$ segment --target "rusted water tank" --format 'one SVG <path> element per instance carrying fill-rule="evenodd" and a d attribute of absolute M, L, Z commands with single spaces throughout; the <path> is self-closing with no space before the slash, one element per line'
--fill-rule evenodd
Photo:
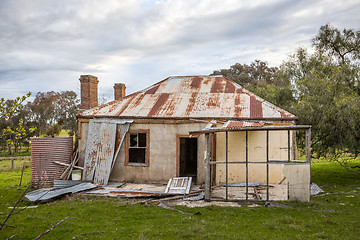
<path fill-rule="evenodd" d="M 32 173 L 31 182 L 34 187 L 52 186 L 55 179 L 59 179 L 66 166 L 62 166 L 53 162 L 56 161 L 68 164 L 70 163 L 73 150 L 73 137 L 45 137 L 37 138 L 33 137 L 35 138 L 31 138 L 31 163 Z"/>

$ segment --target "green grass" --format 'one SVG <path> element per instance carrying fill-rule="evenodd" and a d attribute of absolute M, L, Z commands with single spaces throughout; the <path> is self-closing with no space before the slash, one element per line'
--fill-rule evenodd
<path fill-rule="evenodd" d="M 326 192 L 324 196 L 313 196 L 310 203 L 292 202 L 281 202 L 294 208 L 285 208 L 247 207 L 246 205 L 240 208 L 220 207 L 188 208 L 183 206 L 175 206 L 178 209 L 192 214 L 184 215 L 174 211 L 161 208 L 155 205 L 130 204 L 125 200 L 114 198 L 89 197 L 76 195 L 66 197 L 51 203 L 37 204 L 39 208 L 27 209 L 12 216 L 4 229 L 0 233 L 0 239 L 5 239 L 15 234 L 14 239 L 33 239 L 67 216 L 75 217 L 66 221 L 46 235 L 41 239 L 69 239 L 78 235 L 93 232 L 78 239 L 360 239 L 360 233 L 360 178 L 357 174 L 348 172 L 336 163 L 323 161 L 312 164 L 312 181 L 323 187 Z M 13 206 L 20 195 L 30 181 L 30 168 L 25 168 L 23 187 L 18 187 L 20 176 L 20 170 L 8 170 L 0 172 L 0 221 L 2 222 L 10 211 L 9 206 Z M 20 206 L 33 205 L 25 200 L 20 203 Z M 359 161 L 352 164 L 360 165 Z"/>
<path fill-rule="evenodd" d="M 13 158 L 11 157 L 7 157 L 5 158 L 1 158 L 0 161 L 0 171 L 4 171 L 11 170 L 12 166 L 12 159 L 16 159 L 14 161 L 14 170 L 21 170 L 23 165 L 26 167 L 31 167 L 30 157 Z"/>

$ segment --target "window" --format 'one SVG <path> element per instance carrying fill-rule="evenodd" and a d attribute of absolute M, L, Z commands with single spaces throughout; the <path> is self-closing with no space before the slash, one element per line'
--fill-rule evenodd
<path fill-rule="evenodd" d="M 126 164 L 129 165 L 148 166 L 149 138 L 149 132 L 146 130 L 141 130 L 137 131 L 128 132 L 126 142 L 127 140 L 127 144 Z"/>

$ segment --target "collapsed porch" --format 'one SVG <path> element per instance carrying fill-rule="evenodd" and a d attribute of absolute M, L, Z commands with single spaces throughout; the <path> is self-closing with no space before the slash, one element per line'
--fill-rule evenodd
<path fill-rule="evenodd" d="M 205 172 L 205 180 L 204 184 L 205 196 L 205 201 L 218 200 L 244 200 L 248 201 L 255 200 L 289 200 L 310 201 L 310 176 L 311 154 L 310 145 L 311 147 L 311 127 L 306 125 L 293 126 L 273 126 L 251 127 L 236 127 L 232 128 L 216 127 L 208 127 L 200 131 L 194 131 L 189 134 L 196 136 L 205 134 L 206 140 L 206 154 L 204 166 Z M 287 160 L 270 159 L 269 138 L 269 133 L 275 131 L 287 131 Z M 266 151 L 265 158 L 260 161 L 252 161 L 249 157 L 249 132 L 259 131 L 266 133 Z M 229 132 L 245 132 L 245 161 L 236 160 L 229 161 Z M 305 153 L 306 157 L 305 162 L 295 158 L 296 154 L 293 154 L 293 159 L 291 159 L 291 146 L 290 142 L 291 131 L 298 131 L 296 130 L 305 131 Z M 245 168 L 245 176 L 244 187 L 233 188 L 229 191 L 229 165 L 233 166 L 237 165 Z M 264 167 L 265 173 L 265 182 L 260 189 L 252 188 L 250 193 L 249 178 L 249 168 L 255 165 Z M 214 152 L 213 143 L 214 135 L 225 132 L 225 161 L 219 161 L 213 158 Z M 225 184 L 212 187 L 212 178 L 217 172 L 212 169 L 217 166 L 225 165 Z M 284 177 L 278 184 L 269 181 L 270 171 L 274 166 L 281 166 Z M 241 174 L 240 170 L 237 174 Z M 279 199 L 278 195 L 282 195 Z"/>

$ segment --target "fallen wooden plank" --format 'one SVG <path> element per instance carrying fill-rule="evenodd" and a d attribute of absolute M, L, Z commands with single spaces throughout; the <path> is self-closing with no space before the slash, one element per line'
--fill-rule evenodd
<path fill-rule="evenodd" d="M 70 164 L 68 164 L 56 161 L 52 161 L 55 163 L 59 165 L 61 165 L 69 167 L 72 165 Z M 79 169 L 83 170 L 85 168 L 78 166 L 73 166 L 73 168 Z"/>

